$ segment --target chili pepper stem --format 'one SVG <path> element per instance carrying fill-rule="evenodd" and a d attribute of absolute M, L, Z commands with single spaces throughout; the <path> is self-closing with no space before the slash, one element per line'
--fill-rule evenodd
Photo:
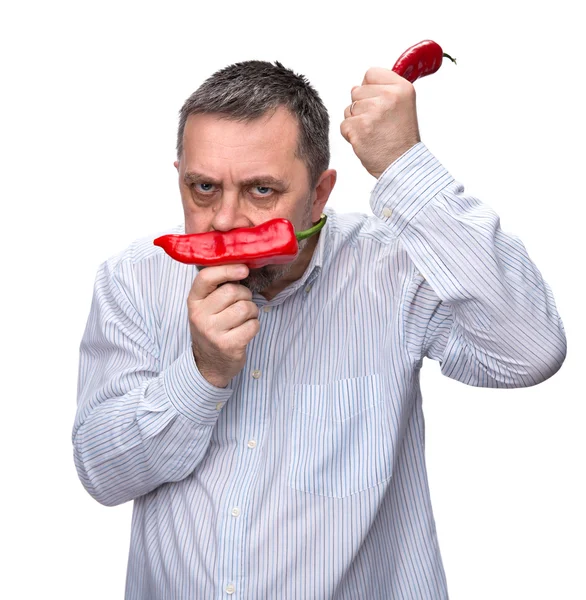
<path fill-rule="evenodd" d="M 456 59 L 451 57 L 451 56 L 444 52 L 443 55 L 443 57 L 445 57 L 449 59 L 455 64 L 457 64 Z"/>
<path fill-rule="evenodd" d="M 312 236 L 320 230 L 325 224 L 327 219 L 326 215 L 322 213 L 321 217 L 319 222 L 314 225 L 310 228 L 306 230 L 298 232 L 295 235 L 297 240 L 300 241 Z"/>

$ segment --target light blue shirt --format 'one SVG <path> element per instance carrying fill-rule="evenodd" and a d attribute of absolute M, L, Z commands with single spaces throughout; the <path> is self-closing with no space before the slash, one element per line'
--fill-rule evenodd
<path fill-rule="evenodd" d="M 373 215 L 339 214 L 326 206 L 327 221 L 305 274 L 270 301 L 255 293 L 253 299 L 260 308 L 260 331 L 248 346 L 245 366 L 226 388 L 216 388 L 201 376 L 193 359 L 186 300 L 198 270 L 173 260 L 152 243 L 154 236 L 138 240 L 99 267 L 89 318 L 80 349 L 77 413 L 73 433 L 74 459 L 82 484 L 97 501 L 110 506 L 134 500 L 126 590 L 126 600 L 241 599 L 444 600 L 448 595 L 430 499 L 424 453 L 424 427 L 419 372 L 424 356 L 439 361 L 444 375 L 469 385 L 497 388 L 528 387 L 548 379 L 562 366 L 566 353 L 566 335 L 551 291 L 518 238 L 501 230 L 497 213 L 465 191 L 421 142 L 395 161 L 379 178 L 370 196 Z M 183 225 L 166 232 L 184 233 Z"/>

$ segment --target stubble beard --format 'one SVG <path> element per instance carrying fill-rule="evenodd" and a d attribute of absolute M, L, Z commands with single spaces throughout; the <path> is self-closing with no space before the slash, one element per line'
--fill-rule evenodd
<path fill-rule="evenodd" d="M 258 293 L 266 289 L 278 280 L 289 274 L 293 267 L 295 260 L 288 263 L 273 265 L 267 265 L 257 269 L 250 269 L 248 277 L 238 282 L 242 285 L 248 288 L 254 293 Z M 313 224 L 311 220 L 312 199 L 311 194 L 306 202 L 301 231 L 310 228 Z M 307 238 L 298 242 L 298 252 L 297 257 L 299 256 L 311 238 Z"/>

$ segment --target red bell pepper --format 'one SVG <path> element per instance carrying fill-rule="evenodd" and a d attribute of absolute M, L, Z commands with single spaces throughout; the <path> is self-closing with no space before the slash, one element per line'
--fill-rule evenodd
<path fill-rule="evenodd" d="M 225 232 L 213 231 L 196 234 L 169 234 L 154 239 L 154 245 L 162 247 L 168 255 L 179 262 L 201 266 L 213 266 L 240 263 L 246 264 L 250 268 L 259 268 L 268 264 L 281 264 L 293 261 L 298 254 L 298 241 L 307 238 L 319 231 L 327 221 L 327 216 L 322 214 L 320 221 L 311 228 L 296 234 L 290 221 L 280 218 L 271 220 L 254 227 L 240 227 Z"/>

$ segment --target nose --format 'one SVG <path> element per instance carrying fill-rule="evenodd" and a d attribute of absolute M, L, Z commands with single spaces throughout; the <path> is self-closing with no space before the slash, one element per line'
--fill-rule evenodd
<path fill-rule="evenodd" d="M 226 231 L 240 227 L 249 227 L 254 225 L 247 216 L 243 213 L 241 204 L 236 192 L 231 192 L 225 191 L 222 198 L 213 209 L 214 215 L 211 223 L 214 230 L 219 231 Z"/>

